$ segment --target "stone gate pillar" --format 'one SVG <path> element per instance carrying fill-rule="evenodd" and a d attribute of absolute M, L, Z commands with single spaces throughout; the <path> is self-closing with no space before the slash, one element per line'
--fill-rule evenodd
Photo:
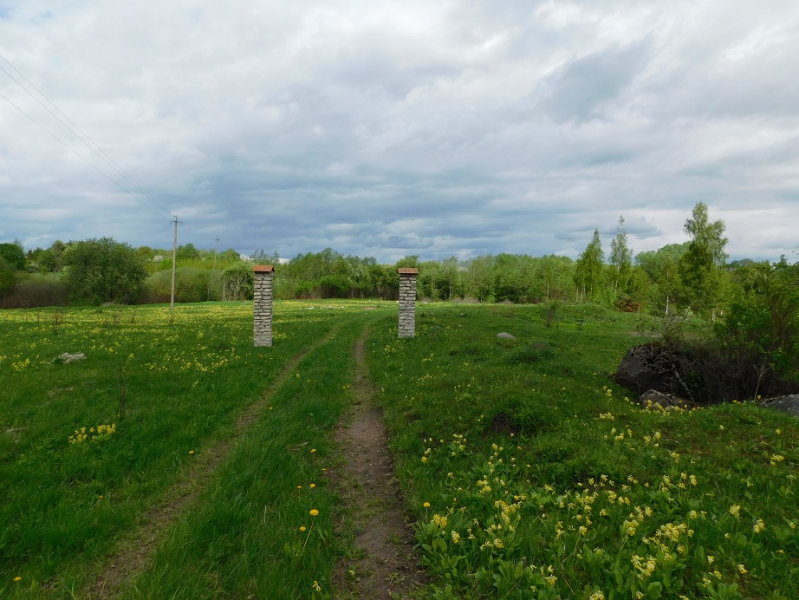
<path fill-rule="evenodd" d="M 398 338 L 407 338 L 415 336 L 415 312 L 416 290 L 416 278 L 419 270 L 415 268 L 398 268 L 400 280 L 399 291 L 399 315 Z"/>
<path fill-rule="evenodd" d="M 254 300 L 253 304 L 254 318 L 254 347 L 272 347 L 272 321 L 273 287 L 274 267 L 270 265 L 255 265 L 253 269 L 254 275 Z"/>

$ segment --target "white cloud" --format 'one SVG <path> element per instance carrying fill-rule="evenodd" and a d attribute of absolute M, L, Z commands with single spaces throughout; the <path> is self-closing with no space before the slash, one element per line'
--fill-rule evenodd
<path fill-rule="evenodd" d="M 799 89 L 793 82 L 799 43 L 799 4 L 782 0 L 758 6 L 741 0 L 565 2 L 510 0 L 506 2 L 339 1 L 209 3 L 196 1 L 104 3 L 94 0 L 54 4 L 38 0 L 15 0 L 0 15 L 0 51 L 157 200 L 127 195 L 0 98 L 0 208 L 5 236 L 24 240 L 77 239 L 110 235 L 134 245 L 170 246 L 169 214 L 181 216 L 181 241 L 210 249 L 217 234 L 221 244 L 245 252 L 264 247 L 288 255 L 332 246 L 340 251 L 391 260 L 413 252 L 428 258 L 504 252 L 578 254 L 598 227 L 607 245 L 622 214 L 636 252 L 686 240 L 681 226 L 696 201 L 704 201 L 729 224 L 730 254 L 773 259 L 796 248 L 788 225 L 799 200 Z M 125 188 L 133 188 L 1 71 L 0 92 Z"/>

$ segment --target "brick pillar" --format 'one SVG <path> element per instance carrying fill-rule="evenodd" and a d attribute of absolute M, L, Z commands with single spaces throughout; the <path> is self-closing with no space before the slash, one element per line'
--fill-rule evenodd
<path fill-rule="evenodd" d="M 254 347 L 272 346 L 272 321 L 273 287 L 274 267 L 270 265 L 257 265 L 253 267 L 254 277 L 254 301 L 253 305 L 254 317 Z"/>
<path fill-rule="evenodd" d="M 399 268 L 400 285 L 399 288 L 399 315 L 398 338 L 407 338 L 415 336 L 415 312 L 416 290 L 416 277 L 418 273 L 418 269 L 414 268 Z"/>

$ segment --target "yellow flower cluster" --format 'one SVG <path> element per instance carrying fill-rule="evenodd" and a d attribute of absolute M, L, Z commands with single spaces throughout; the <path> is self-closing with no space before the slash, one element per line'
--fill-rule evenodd
<path fill-rule="evenodd" d="M 82 427 L 75 431 L 74 435 L 69 436 L 68 442 L 71 444 L 79 444 L 85 442 L 87 439 L 91 442 L 106 440 L 112 435 L 116 433 L 116 424 L 109 425 L 98 425 L 96 428 L 91 426 L 87 432 L 87 427 Z"/>

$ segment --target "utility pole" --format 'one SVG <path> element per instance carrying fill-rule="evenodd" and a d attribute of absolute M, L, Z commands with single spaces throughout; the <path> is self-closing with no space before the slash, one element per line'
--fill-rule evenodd
<path fill-rule="evenodd" d="M 215 250 L 214 255 L 213 266 L 212 270 L 215 270 L 217 256 L 218 244 L 219 240 L 218 236 L 215 240 Z"/>
<path fill-rule="evenodd" d="M 173 221 L 174 225 L 174 230 L 173 253 L 172 262 L 171 285 L 171 295 L 170 310 L 173 311 L 174 309 L 175 285 L 176 261 L 177 235 L 178 218 L 176 214 Z"/>

